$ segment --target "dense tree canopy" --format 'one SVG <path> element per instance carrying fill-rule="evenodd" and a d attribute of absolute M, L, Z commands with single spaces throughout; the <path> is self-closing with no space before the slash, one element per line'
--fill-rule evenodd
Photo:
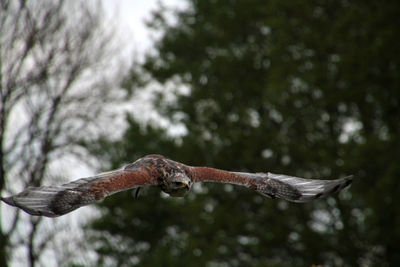
<path fill-rule="evenodd" d="M 99 263 L 115 262 L 123 266 L 135 265 L 148 266 L 215 266 L 309 266 L 314 263 L 329 266 L 392 266 L 400 264 L 400 255 L 397 250 L 400 241 L 399 222 L 400 166 L 396 159 L 400 146 L 399 139 L 400 89 L 399 2 L 395 1 L 273 1 L 254 0 L 212 1 L 191 0 L 188 9 L 175 13 L 176 23 L 171 23 L 164 8 L 155 13 L 149 25 L 162 33 L 154 53 L 149 55 L 141 68 L 162 85 L 172 81 L 177 87 L 161 92 L 156 105 L 162 116 L 185 126 L 186 132 L 180 137 L 169 137 L 166 131 L 149 126 L 142 127 L 132 118 L 128 119 L 130 127 L 122 140 L 116 143 L 101 142 L 100 149 L 106 149 L 114 167 L 149 153 L 159 153 L 188 164 L 212 166 L 231 170 L 261 172 L 269 171 L 309 177 L 336 177 L 354 173 L 356 181 L 350 190 L 332 198 L 304 205 L 266 199 L 243 188 L 217 185 L 204 185 L 195 188 L 193 193 L 182 199 L 167 198 L 156 189 L 146 189 L 136 201 L 131 191 L 116 195 L 101 204 L 103 215 L 89 226 L 96 250 L 100 253 Z M 183 84 L 189 91 L 180 90 Z"/>

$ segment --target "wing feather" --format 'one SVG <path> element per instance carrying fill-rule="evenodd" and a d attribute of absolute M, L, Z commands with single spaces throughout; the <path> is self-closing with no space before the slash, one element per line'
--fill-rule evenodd
<path fill-rule="evenodd" d="M 206 167 L 195 167 L 196 175 L 196 181 L 201 182 L 217 182 L 235 184 L 247 187 L 260 193 L 267 197 L 276 198 L 276 197 L 288 200 L 294 202 L 308 202 L 319 198 L 323 198 L 342 190 L 351 184 L 353 177 L 351 176 L 333 180 L 328 180 L 308 179 L 292 176 L 269 173 L 256 173 L 234 172 L 225 171 Z"/>
<path fill-rule="evenodd" d="M 111 194 L 136 187 L 155 184 L 154 182 L 146 171 L 138 169 L 128 169 L 126 168 L 96 175 L 92 177 L 83 178 L 66 184 L 55 186 L 29 187 L 20 193 L 12 196 L 0 199 L 6 203 L 13 206 L 19 207 L 29 214 L 39 216 L 56 217 L 70 212 L 80 207 L 93 203 L 102 199 Z"/>

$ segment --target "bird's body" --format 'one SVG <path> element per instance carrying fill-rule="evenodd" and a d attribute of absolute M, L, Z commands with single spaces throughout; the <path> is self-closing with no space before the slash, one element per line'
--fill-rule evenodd
<path fill-rule="evenodd" d="M 305 179 L 291 176 L 268 173 L 256 173 L 232 172 L 206 167 L 193 167 L 166 158 L 160 155 L 148 155 L 120 169 L 100 174 L 92 177 L 84 178 L 63 185 L 57 186 L 30 187 L 19 194 L 0 199 L 8 204 L 22 209 L 31 215 L 55 217 L 68 213 L 78 208 L 98 201 L 111 194 L 121 191 L 144 186 L 156 186 L 171 196 L 180 197 L 188 193 L 194 182 L 212 182 L 229 183 L 244 186 L 272 198 L 279 197 L 294 202 L 306 202 L 327 196 L 348 186 L 353 181 L 351 177 L 333 180 L 323 180 Z"/>

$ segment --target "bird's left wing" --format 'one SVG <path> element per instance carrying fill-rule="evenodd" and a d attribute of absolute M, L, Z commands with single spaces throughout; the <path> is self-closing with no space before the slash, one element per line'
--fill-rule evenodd
<path fill-rule="evenodd" d="M 39 216 L 55 217 L 63 215 L 83 206 L 93 203 L 102 199 L 111 194 L 136 187 L 150 185 L 154 185 L 155 182 L 146 170 L 139 168 L 131 168 L 129 166 L 122 169 L 99 174 L 93 177 L 83 178 L 63 185 L 55 186 L 29 187 L 19 194 L 4 198 L 0 197 L 1 200 L 10 205 L 18 207 L 22 209 L 29 214 Z"/>
<path fill-rule="evenodd" d="M 345 177 L 340 179 L 330 180 L 307 179 L 293 176 L 269 173 L 256 173 L 232 172 L 216 169 L 204 167 L 194 167 L 195 173 L 196 173 L 195 180 L 197 182 L 215 182 L 235 184 L 247 187 L 269 197 L 274 198 L 278 197 L 284 199 L 294 202 L 308 202 L 319 198 L 323 198 L 329 195 L 340 191 L 352 183 L 352 176 Z"/>

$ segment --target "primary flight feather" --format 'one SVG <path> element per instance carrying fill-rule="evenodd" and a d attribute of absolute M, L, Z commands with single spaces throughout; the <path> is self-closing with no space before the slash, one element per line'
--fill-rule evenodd
<path fill-rule="evenodd" d="M 325 197 L 333 193 L 338 192 L 352 183 L 352 176 L 334 180 L 325 180 L 307 179 L 291 176 L 268 173 L 231 172 L 207 167 L 192 167 L 166 158 L 160 155 L 148 155 L 126 166 L 121 169 L 99 174 L 93 177 L 83 178 L 66 184 L 55 186 L 29 187 L 19 194 L 4 198 L 0 197 L 1 200 L 10 205 L 18 207 L 31 215 L 53 217 L 61 216 L 78 208 L 98 201 L 116 192 L 144 186 L 157 186 L 162 190 L 172 196 L 182 196 L 189 191 L 194 182 L 215 182 L 235 184 L 247 187 L 268 197 L 285 199 L 294 202 L 306 202 Z"/>

